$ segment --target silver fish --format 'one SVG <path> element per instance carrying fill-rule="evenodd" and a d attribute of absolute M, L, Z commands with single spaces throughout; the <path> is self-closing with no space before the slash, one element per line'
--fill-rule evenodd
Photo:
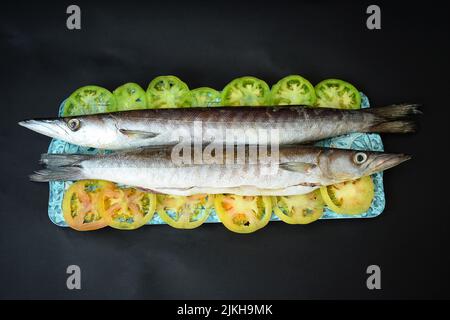
<path fill-rule="evenodd" d="M 299 106 L 275 107 L 256 107 L 187 108 L 173 109 L 152 109 L 58 118 L 26 120 L 19 122 L 20 125 L 47 136 L 82 146 L 113 150 L 129 149 L 146 146 L 171 145 L 181 142 L 188 142 L 242 144 L 261 144 L 262 139 L 275 132 L 278 144 L 289 144 L 304 143 L 354 132 L 404 133 L 415 131 L 415 122 L 411 120 L 410 116 L 420 113 L 417 105 L 402 104 L 378 108 L 355 110 L 342 110 L 326 108 L 311 108 Z"/>
<path fill-rule="evenodd" d="M 313 146 L 281 146 L 277 157 L 270 157 L 271 162 L 261 161 L 269 158 L 258 155 L 253 162 L 247 149 L 244 161 L 234 161 L 237 157 L 237 153 L 223 155 L 223 161 L 209 164 L 177 163 L 172 160 L 174 147 L 154 148 L 141 148 L 130 151 L 122 151 L 104 155 L 60 154 L 43 154 L 40 161 L 48 168 L 37 171 L 30 176 L 30 180 L 41 182 L 60 180 L 100 179 L 150 190 L 154 192 L 179 195 L 231 193 L 241 195 L 291 195 L 308 193 L 320 187 L 354 179 L 391 168 L 409 159 L 408 155 L 314 147 Z M 268 165 L 275 165 L 276 171 L 266 170 Z M 228 163 L 227 159 L 233 160 Z"/>

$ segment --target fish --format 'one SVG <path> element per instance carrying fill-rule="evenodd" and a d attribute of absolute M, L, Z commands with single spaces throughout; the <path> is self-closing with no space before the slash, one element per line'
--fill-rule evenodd
<path fill-rule="evenodd" d="M 119 184 L 136 187 L 158 193 L 186 196 L 203 193 L 214 194 L 228 193 L 246 196 L 255 196 L 262 195 L 281 196 L 305 194 L 321 187 L 355 179 L 391 168 L 411 158 L 409 155 L 401 154 L 316 147 L 307 145 L 280 146 L 277 151 L 264 154 L 259 148 L 256 153 L 251 150 L 251 146 L 245 147 L 241 153 L 236 147 L 232 151 L 208 153 L 203 149 L 202 161 L 192 161 L 194 157 L 192 154 L 181 159 L 174 156 L 182 153 L 174 145 L 157 148 L 149 147 L 95 155 L 81 154 L 42 154 L 40 162 L 46 167 L 29 176 L 31 180 L 38 182 L 91 179 L 108 180 Z"/>
<path fill-rule="evenodd" d="M 353 132 L 402 133 L 415 132 L 417 125 L 412 117 L 421 113 L 417 104 L 401 104 L 376 108 L 353 110 L 346 110 L 327 108 L 315 108 L 300 106 L 268 107 L 234 107 L 159 109 L 138 110 L 89 115 L 28 120 L 20 121 L 19 125 L 44 135 L 80 146 L 111 150 L 124 150 L 147 146 L 170 145 L 181 143 L 197 142 L 203 144 L 260 144 L 268 140 L 283 144 L 293 144 L 308 143 Z"/>

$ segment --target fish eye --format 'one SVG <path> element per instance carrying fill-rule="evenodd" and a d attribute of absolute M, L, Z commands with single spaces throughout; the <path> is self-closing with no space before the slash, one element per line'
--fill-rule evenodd
<path fill-rule="evenodd" d="M 70 119 L 67 123 L 67 124 L 70 129 L 70 130 L 75 131 L 79 129 L 80 125 L 80 123 L 79 119 L 73 118 L 74 119 Z"/>
<path fill-rule="evenodd" d="M 367 159 L 368 158 L 366 153 L 360 152 L 359 152 L 355 154 L 353 160 L 356 164 L 363 164 Z"/>

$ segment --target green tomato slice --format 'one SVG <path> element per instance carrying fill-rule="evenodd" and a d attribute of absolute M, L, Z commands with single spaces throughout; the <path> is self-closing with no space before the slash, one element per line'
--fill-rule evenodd
<path fill-rule="evenodd" d="M 146 92 L 148 107 L 151 108 L 166 108 L 189 107 L 192 105 L 191 96 L 188 85 L 175 76 L 158 76 L 150 82 Z"/>
<path fill-rule="evenodd" d="M 365 212 L 369 209 L 374 198 L 374 184 L 372 179 L 370 176 L 366 176 L 359 179 L 328 186 L 323 186 L 320 190 L 322 197 L 329 209 L 339 214 L 348 214 L 350 215 L 361 214 Z"/>
<path fill-rule="evenodd" d="M 290 224 L 308 224 L 317 220 L 323 215 L 324 206 L 325 204 L 318 189 L 305 195 L 282 196 L 274 197 L 273 201 L 274 205 L 274 213 L 283 221 Z"/>
<path fill-rule="evenodd" d="M 312 84 L 306 79 L 298 75 L 292 75 L 284 78 L 278 81 L 272 88 L 271 92 L 272 100 L 272 104 L 277 105 L 302 105 L 313 106 L 316 102 L 316 97 L 315 90 Z"/>
<path fill-rule="evenodd" d="M 201 87 L 190 91 L 192 92 L 191 93 L 192 97 L 192 106 L 197 107 L 216 107 L 221 105 L 221 94 L 217 90 L 207 87 Z"/>
<path fill-rule="evenodd" d="M 65 103 L 63 111 L 63 116 L 70 116 L 91 114 L 113 112 L 117 110 L 117 103 L 113 94 L 106 89 L 98 86 L 84 86 L 72 93 Z"/>
<path fill-rule="evenodd" d="M 319 107 L 324 107 L 344 109 L 360 109 L 361 105 L 361 96 L 358 90 L 354 86 L 349 83 L 342 80 L 334 79 L 328 79 L 323 81 L 316 85 L 315 89 L 317 97 L 317 101 L 316 105 Z"/>
<path fill-rule="evenodd" d="M 210 215 L 214 207 L 214 195 L 202 194 L 187 196 L 164 195 L 157 195 L 157 204 L 156 208 L 158 214 L 164 222 L 175 228 L 182 229 L 193 229 L 198 227 L 206 221 Z"/>
<path fill-rule="evenodd" d="M 263 106 L 269 104 L 270 93 L 270 89 L 266 82 L 257 78 L 249 76 L 238 78 L 226 85 L 222 92 L 222 105 L 227 106 Z"/>
<path fill-rule="evenodd" d="M 145 109 L 147 106 L 147 102 L 146 93 L 141 86 L 135 83 L 127 83 L 115 89 L 113 93 L 116 98 L 117 104 L 117 110 L 120 111 L 128 110 Z"/>

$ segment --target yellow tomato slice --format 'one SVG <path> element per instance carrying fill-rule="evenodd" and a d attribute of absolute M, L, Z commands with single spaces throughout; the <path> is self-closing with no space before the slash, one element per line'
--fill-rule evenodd
<path fill-rule="evenodd" d="M 212 211 L 214 203 L 214 196 L 206 194 L 197 194 L 199 195 L 185 196 L 163 195 L 157 195 L 157 212 L 163 221 L 175 228 L 182 229 L 190 229 L 197 228 L 206 221 Z"/>
<path fill-rule="evenodd" d="M 323 199 L 329 208 L 336 213 L 341 214 L 348 214 L 352 215 L 361 214 L 367 211 L 370 207 L 374 197 L 374 184 L 370 175 L 359 179 L 328 186 L 321 187 L 320 191 Z"/>
<path fill-rule="evenodd" d="M 105 218 L 108 225 L 114 228 L 124 230 L 133 230 L 138 228 L 150 221 L 154 214 L 156 206 L 156 198 L 155 194 L 143 191 L 133 188 L 124 188 L 124 189 L 116 187 L 115 189 L 110 190 L 106 190 L 103 194 L 102 198 L 99 202 L 100 211 Z"/>
<path fill-rule="evenodd" d="M 215 207 L 217 215 L 226 228 L 234 232 L 241 233 L 250 233 L 260 229 L 266 226 L 271 218 L 272 210 L 272 202 L 270 197 L 262 196 L 249 196 L 227 195 L 216 195 L 215 200 Z"/>
<path fill-rule="evenodd" d="M 99 198 L 103 192 L 114 189 L 115 185 L 111 182 L 96 180 L 81 180 L 72 184 L 65 192 L 62 204 L 63 214 L 65 220 L 70 227 L 79 231 L 87 231 L 99 229 L 108 225 L 104 217 L 98 209 L 97 204 Z"/>
<path fill-rule="evenodd" d="M 324 203 L 319 190 L 316 190 L 310 193 L 302 195 L 284 196 L 273 197 L 274 213 L 283 221 L 290 224 L 308 224 L 317 220 L 323 215 Z"/>

